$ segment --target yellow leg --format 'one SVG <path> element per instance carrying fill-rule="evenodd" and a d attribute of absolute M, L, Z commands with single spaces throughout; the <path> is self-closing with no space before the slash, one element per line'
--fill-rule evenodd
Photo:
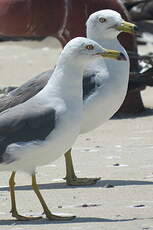
<path fill-rule="evenodd" d="M 60 216 L 52 214 L 50 210 L 49 210 L 47 205 L 42 196 L 39 190 L 39 188 L 37 184 L 36 179 L 35 173 L 33 173 L 32 178 L 32 185 L 33 189 L 37 196 L 43 208 L 44 212 L 44 213 L 49 220 L 62 220 L 60 221 L 66 220 L 70 220 L 76 217 L 74 216 Z"/>
<path fill-rule="evenodd" d="M 76 186 L 86 186 L 94 184 L 99 180 L 101 179 L 99 178 L 77 178 L 77 176 L 75 174 L 71 153 L 71 149 L 65 153 L 65 157 L 66 169 L 66 177 L 63 179 L 67 179 L 66 180 L 67 185 Z"/>
<path fill-rule="evenodd" d="M 15 193 L 15 180 L 14 182 L 15 174 L 17 172 L 13 171 L 9 180 L 10 193 L 11 197 L 11 207 L 12 205 L 11 209 L 10 213 L 11 212 L 13 217 L 14 217 L 18 220 L 23 220 L 21 221 L 29 220 L 33 220 L 42 218 L 40 217 L 29 217 L 23 216 L 18 214 L 16 206 Z"/>

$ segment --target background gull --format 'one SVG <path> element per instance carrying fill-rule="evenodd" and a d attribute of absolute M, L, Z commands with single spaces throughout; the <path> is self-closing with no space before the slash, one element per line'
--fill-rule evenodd
<path fill-rule="evenodd" d="M 16 170 L 21 170 L 29 173 L 32 177 L 32 186 L 43 208 L 44 213 L 49 220 L 65 220 L 74 218 L 74 216 L 59 216 L 51 213 L 40 192 L 36 182 L 35 171 L 36 167 L 46 164 L 56 159 L 70 148 L 74 142 L 80 130 L 80 121 L 82 114 L 82 83 L 83 69 L 87 62 L 100 56 L 110 55 L 120 56 L 120 53 L 116 51 L 109 51 L 103 48 L 95 42 L 85 38 L 75 38 L 67 44 L 61 54 L 56 67 L 50 79 L 45 87 L 36 95 L 27 101 L 11 108 L 0 113 L 0 171 L 5 170 L 13 171 L 9 181 L 11 197 L 12 207 L 11 211 L 13 216 L 20 220 L 28 220 L 33 218 L 31 217 L 26 217 L 18 214 L 16 206 L 14 188 L 15 184 L 14 179 Z"/>
<path fill-rule="evenodd" d="M 127 53 L 123 47 L 118 40 L 117 37 L 122 31 L 129 33 L 134 33 L 136 28 L 134 24 L 124 21 L 119 13 L 115 11 L 107 9 L 109 10 L 102 10 L 91 14 L 86 24 L 87 26 L 87 37 L 92 39 L 101 45 L 107 48 L 115 49 L 123 53 L 126 58 L 126 61 L 120 60 L 120 62 L 115 60 L 107 59 L 97 59 L 87 66 L 84 74 L 84 78 L 88 85 L 88 90 L 85 91 L 84 96 L 84 108 L 83 119 L 81 125 L 81 134 L 91 131 L 95 129 L 101 125 L 106 121 L 112 117 L 118 110 L 122 104 L 126 95 L 128 85 L 129 77 L 129 59 Z M 91 178 L 77 179 L 74 170 L 71 155 L 71 149 L 66 154 L 67 173 L 66 177 L 69 184 L 91 184 L 96 182 L 98 178 Z"/>

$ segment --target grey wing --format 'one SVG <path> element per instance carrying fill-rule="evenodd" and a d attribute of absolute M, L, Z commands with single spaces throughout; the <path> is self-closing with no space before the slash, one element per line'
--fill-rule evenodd
<path fill-rule="evenodd" d="M 4 153 L 8 145 L 12 143 L 22 142 L 26 142 L 38 140 L 45 140 L 46 137 L 54 130 L 55 126 L 56 120 L 55 121 L 56 114 L 55 110 L 51 108 L 50 109 L 46 108 L 38 108 L 36 105 L 29 109 L 25 111 L 23 104 L 10 109 L 5 111 L 0 114 L 0 157 Z"/>
<path fill-rule="evenodd" d="M 101 85 L 98 83 L 96 72 L 94 75 L 94 73 L 92 74 L 88 74 L 84 75 L 83 80 L 83 99 L 85 100 L 87 98 L 97 90 L 95 89 Z"/>
<path fill-rule="evenodd" d="M 40 90 L 44 88 L 53 72 L 53 70 L 49 70 L 49 71 L 44 72 L 33 78 L 24 84 L 10 92 L 10 93 L 1 97 L 0 98 L 0 112 L 1 112 L 16 105 L 20 104 L 28 100 L 38 93 Z"/>

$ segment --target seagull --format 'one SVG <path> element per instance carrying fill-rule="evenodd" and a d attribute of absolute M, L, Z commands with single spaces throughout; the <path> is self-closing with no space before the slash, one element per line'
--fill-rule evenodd
<path fill-rule="evenodd" d="M 126 96 L 129 78 L 129 69 L 130 67 L 129 58 L 126 51 L 120 43 L 117 37 L 121 32 L 135 33 L 136 27 L 134 24 L 124 21 L 120 14 L 113 10 L 107 9 L 98 11 L 90 15 L 86 23 L 87 29 L 87 37 L 95 41 L 102 46 L 108 48 L 114 49 L 119 51 L 123 53 L 127 60 L 125 61 L 121 59 L 120 62 L 116 60 L 106 59 L 97 59 L 88 64 L 84 72 L 84 81 L 86 78 L 86 82 L 84 86 L 85 89 L 83 94 L 84 98 L 83 118 L 81 122 L 81 129 L 80 134 L 87 133 L 99 127 L 113 116 L 118 110 L 122 104 Z M 101 178 L 77 178 L 74 169 L 71 154 L 71 149 L 65 154 L 66 166 L 66 176 L 67 184 L 72 185 L 90 185 L 95 183 Z"/>
<path fill-rule="evenodd" d="M 120 107 L 124 99 L 126 94 L 129 76 L 129 59 L 127 53 L 118 40 L 117 37 L 120 32 L 135 33 L 136 26 L 134 24 L 124 21 L 118 12 L 111 10 L 101 10 L 90 15 L 89 19 L 87 21 L 87 37 L 97 42 L 104 47 L 115 49 L 123 53 L 126 58 L 126 61 L 122 58 L 114 60 L 99 58 L 87 66 L 83 77 L 83 89 L 84 111 L 83 119 L 81 127 L 81 133 L 86 133 L 100 126 L 112 116 Z M 38 93 L 46 84 L 52 74 L 53 70 L 49 70 L 33 78 L 18 88 L 5 95 L 0 98 L 0 111 L 3 111 L 20 103 L 24 102 Z M 75 186 L 80 185 L 88 185 L 96 183 L 100 178 L 77 178 L 74 169 L 71 154 L 71 149 L 65 154 L 66 170 L 66 177 L 65 177 L 67 184 Z"/>
<path fill-rule="evenodd" d="M 52 214 L 48 207 L 39 190 L 36 180 L 35 171 L 37 166 L 45 165 L 55 160 L 70 149 L 80 131 L 80 123 L 83 111 L 82 88 L 83 71 L 88 62 L 97 58 L 106 56 L 114 58 L 123 58 L 123 56 L 120 52 L 104 49 L 97 43 L 86 38 L 77 37 L 69 42 L 62 51 L 56 66 L 46 86 L 36 95 L 25 102 L 8 109 L 0 113 L 0 171 L 7 170 L 12 172 L 9 182 L 12 208 L 11 209 L 12 216 L 20 220 L 36 219 L 40 217 L 28 217 L 20 215 L 17 210 L 15 198 L 15 177 L 16 171 L 24 171 L 31 175 L 32 179 L 32 187 L 40 202 L 43 209 L 44 213 L 49 220 L 66 220 L 73 219 L 75 216 L 60 216 Z"/>

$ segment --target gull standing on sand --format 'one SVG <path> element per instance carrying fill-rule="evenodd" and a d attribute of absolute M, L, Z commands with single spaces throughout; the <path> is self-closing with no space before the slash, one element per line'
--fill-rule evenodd
<path fill-rule="evenodd" d="M 35 219 L 39 217 L 26 217 L 18 214 L 15 199 L 15 185 L 14 178 L 17 170 L 21 170 L 29 173 L 32 177 L 32 186 L 42 206 L 44 213 L 49 220 L 66 220 L 74 218 L 74 216 L 59 216 L 51 213 L 40 192 L 36 181 L 35 170 L 37 166 L 45 165 L 55 160 L 67 151 L 71 147 L 80 131 L 80 123 L 82 116 L 83 105 L 82 94 L 82 85 L 83 71 L 84 67 L 91 59 L 95 59 L 100 56 L 111 56 L 117 58 L 124 56 L 118 52 L 104 49 L 97 43 L 86 38 L 75 38 L 68 43 L 62 51 L 54 71 L 46 86 L 36 95 L 27 101 L 11 108 L 0 113 L 0 171 L 6 170 L 13 171 L 9 181 L 12 207 L 11 212 L 13 217 L 15 217 L 19 220 L 24 220 Z"/>
<path fill-rule="evenodd" d="M 86 71 L 84 72 L 83 85 L 84 112 L 82 125 L 81 126 L 81 133 L 85 133 L 90 131 L 100 126 L 112 116 L 119 108 L 123 102 L 126 94 L 127 90 L 129 75 L 129 59 L 127 54 L 125 50 L 120 43 L 117 38 L 120 32 L 135 33 L 136 26 L 134 24 L 124 21 L 119 13 L 115 11 L 111 10 L 101 10 L 90 15 L 89 19 L 87 21 L 87 37 L 97 42 L 104 47 L 109 48 L 115 49 L 123 53 L 127 59 L 126 61 L 120 60 L 120 62 L 116 60 L 105 60 L 101 58 L 97 58 L 97 60 L 91 63 L 86 67 Z M 22 103 L 32 97 L 36 94 L 44 87 L 52 73 L 52 69 L 39 75 L 8 94 L 0 98 L 0 111 L 2 111 L 17 104 Z M 71 149 L 65 154 L 66 166 L 66 180 L 67 184 L 72 185 L 87 185 L 95 183 L 99 178 L 77 178 L 74 171 L 71 155 Z"/>
<path fill-rule="evenodd" d="M 87 27 L 87 37 L 95 41 L 102 46 L 108 48 L 117 50 L 123 53 L 126 58 L 126 61 L 122 60 L 120 62 L 115 60 L 107 59 L 101 59 L 99 58 L 89 64 L 86 68 L 84 75 L 84 87 L 83 91 L 84 101 L 84 106 L 83 119 L 81 125 L 81 134 L 86 133 L 95 129 L 100 126 L 106 121 L 112 117 L 118 110 L 122 104 L 126 96 L 129 78 L 129 67 L 130 69 L 129 59 L 127 53 L 123 47 L 120 43 L 117 37 L 122 31 L 129 33 L 135 33 L 136 27 L 134 24 L 124 21 L 121 16 L 118 12 L 112 10 L 106 9 L 94 13 L 90 15 L 86 23 Z M 74 171 L 73 164 L 71 156 L 71 149 L 65 155 L 67 172 L 66 177 L 67 183 L 71 185 L 89 185 L 94 183 L 101 178 L 77 178 Z"/>

